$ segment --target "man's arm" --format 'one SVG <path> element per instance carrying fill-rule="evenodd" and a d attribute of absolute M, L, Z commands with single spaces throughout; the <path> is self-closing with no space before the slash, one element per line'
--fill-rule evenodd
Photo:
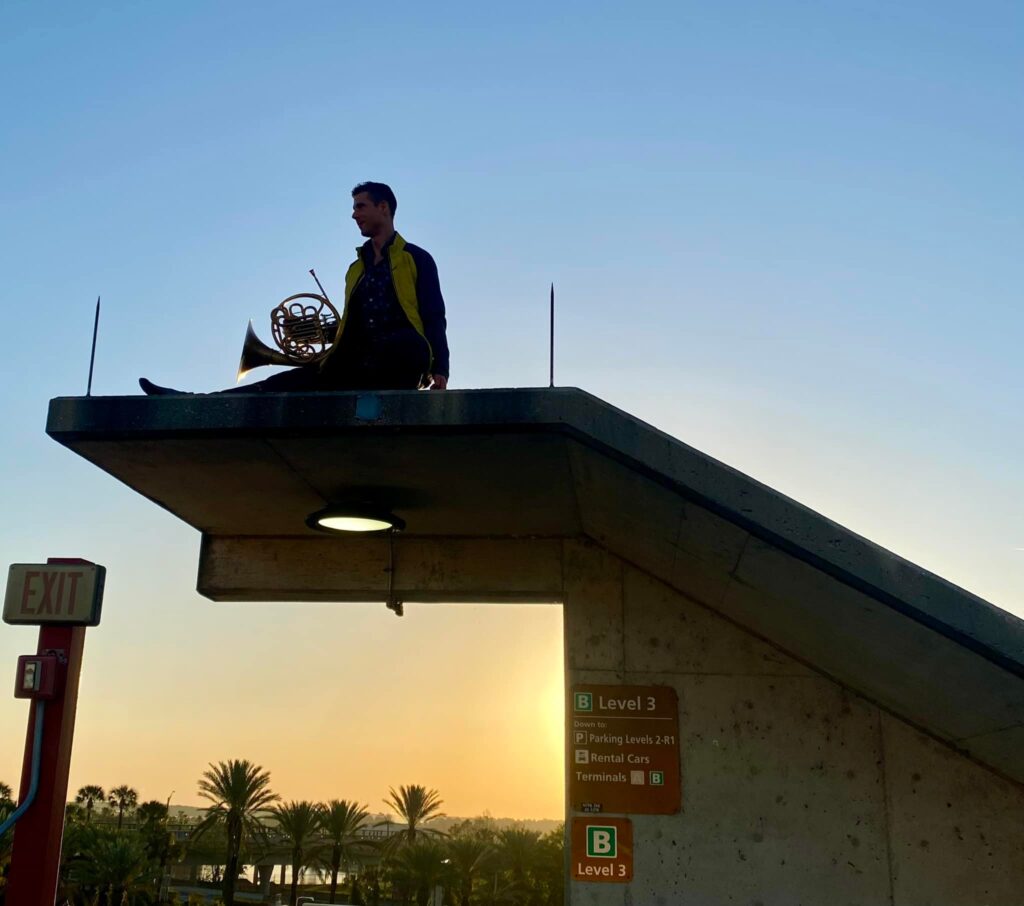
<path fill-rule="evenodd" d="M 420 315 L 424 326 L 424 331 L 433 353 L 432 377 L 435 389 L 446 389 L 449 372 L 449 352 L 446 334 L 446 315 L 444 299 L 441 292 L 437 267 L 431 255 L 419 247 L 407 244 L 406 248 L 413 255 L 417 269 L 417 280 L 416 289 Z"/>

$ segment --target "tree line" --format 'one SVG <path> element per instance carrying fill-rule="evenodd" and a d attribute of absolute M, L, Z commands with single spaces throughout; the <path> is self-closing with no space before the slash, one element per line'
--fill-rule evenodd
<path fill-rule="evenodd" d="M 139 804 L 136 790 L 124 785 L 108 791 L 97 785 L 83 786 L 67 809 L 58 902 L 67 906 L 150 906 L 181 901 L 160 887 L 169 867 L 189 855 L 203 859 L 204 864 L 222 866 L 220 894 L 222 906 L 235 906 L 239 874 L 254 864 L 288 864 L 292 870 L 287 902 L 295 906 L 303 873 L 311 869 L 328 874 L 328 902 L 384 906 L 391 903 L 428 906 L 437 887 L 443 888 L 444 903 L 462 906 L 563 906 L 563 829 L 546 834 L 519 827 L 498 828 L 489 818 L 468 819 L 442 832 L 430 823 L 445 816 L 439 792 L 419 785 L 392 787 L 383 803 L 405 823 L 396 833 L 383 836 L 366 833 L 373 827 L 368 807 L 347 799 L 284 801 L 272 791 L 269 771 L 244 759 L 211 763 L 199 781 L 199 794 L 211 804 L 183 838 L 172 831 L 168 805 L 155 800 Z M 4 891 L 13 831 L 0 837 L 0 906 L 6 906 Z M 0 822 L 14 809 L 11 787 L 0 782 Z M 96 805 L 104 806 L 104 818 L 95 821 Z M 338 883 L 343 872 L 347 879 L 343 890 Z"/>

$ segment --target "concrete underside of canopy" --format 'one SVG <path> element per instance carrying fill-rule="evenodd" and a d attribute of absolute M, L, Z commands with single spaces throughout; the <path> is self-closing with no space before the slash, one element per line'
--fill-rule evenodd
<path fill-rule="evenodd" d="M 565 601 L 565 543 L 587 540 L 881 706 L 1021 783 L 1024 778 L 1024 623 L 989 604 L 890 553 L 755 481 L 577 389 L 552 390 L 405 392 L 133 398 L 60 398 L 52 401 L 47 430 L 55 439 L 203 532 L 198 591 L 215 600 L 376 600 L 387 594 L 389 552 L 385 538 L 333 538 L 306 528 L 304 518 L 328 502 L 361 501 L 389 509 L 406 520 L 409 529 L 395 542 L 395 591 L 407 601 Z"/>

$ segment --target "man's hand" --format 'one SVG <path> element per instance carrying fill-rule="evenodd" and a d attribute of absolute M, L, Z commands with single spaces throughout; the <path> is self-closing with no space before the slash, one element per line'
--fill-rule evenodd
<path fill-rule="evenodd" d="M 430 390 L 447 390 L 447 377 L 439 374 L 430 375 L 431 381 Z"/>

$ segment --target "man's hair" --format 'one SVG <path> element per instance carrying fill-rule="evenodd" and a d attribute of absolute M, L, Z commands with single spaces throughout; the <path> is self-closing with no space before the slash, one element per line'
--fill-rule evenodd
<path fill-rule="evenodd" d="M 357 194 L 364 193 L 369 195 L 374 205 L 385 202 L 389 205 L 391 215 L 394 217 L 397 209 L 397 200 L 392 190 L 387 184 L 369 181 L 360 183 L 352 189 L 352 195 L 354 198 Z"/>

